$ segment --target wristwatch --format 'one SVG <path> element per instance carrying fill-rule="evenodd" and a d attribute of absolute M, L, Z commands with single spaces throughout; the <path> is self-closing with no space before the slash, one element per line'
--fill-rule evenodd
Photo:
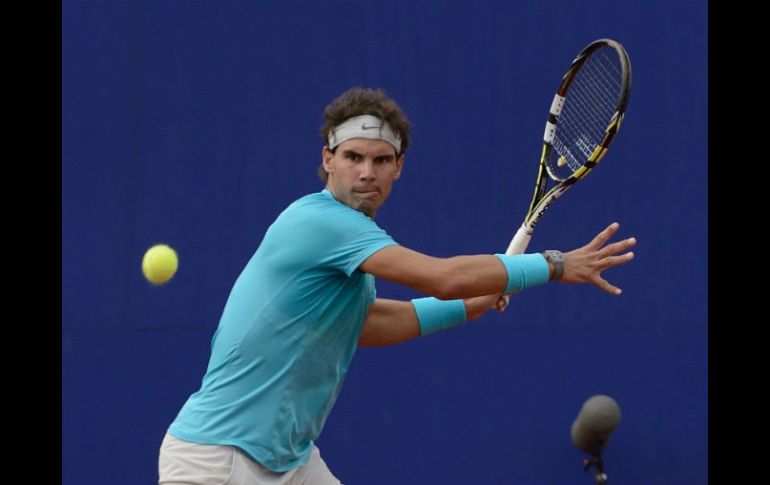
<path fill-rule="evenodd" d="M 549 279 L 556 281 L 560 280 L 563 274 L 564 266 L 564 258 L 563 253 L 557 250 L 547 250 L 543 252 L 543 255 L 548 262 L 553 264 L 554 270 Z"/>

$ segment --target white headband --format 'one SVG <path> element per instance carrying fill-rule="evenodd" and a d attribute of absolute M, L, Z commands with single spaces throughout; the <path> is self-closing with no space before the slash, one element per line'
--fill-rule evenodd
<path fill-rule="evenodd" d="M 401 140 L 394 132 L 389 124 L 383 120 L 375 116 L 369 115 L 363 115 L 354 117 L 348 119 L 331 130 L 328 138 L 329 150 L 333 149 L 342 143 L 353 138 L 378 139 L 383 140 L 393 145 L 397 153 L 400 153 L 401 145 Z"/>

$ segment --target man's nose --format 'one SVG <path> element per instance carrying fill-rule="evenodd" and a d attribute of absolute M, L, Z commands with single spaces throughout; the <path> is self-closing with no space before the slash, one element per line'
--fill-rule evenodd
<path fill-rule="evenodd" d="M 374 164 L 371 159 L 366 159 L 360 164 L 360 168 L 359 177 L 363 180 L 370 180 L 375 177 Z"/>

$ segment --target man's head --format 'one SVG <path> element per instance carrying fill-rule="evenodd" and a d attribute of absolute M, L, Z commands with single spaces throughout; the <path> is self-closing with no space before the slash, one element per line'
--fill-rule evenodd
<path fill-rule="evenodd" d="M 404 159 L 404 153 L 409 144 L 410 125 L 400 107 L 380 90 L 352 88 L 334 100 L 324 111 L 325 122 L 320 132 L 325 144 L 322 153 L 322 162 L 318 175 L 338 200 L 372 217 L 389 196 L 393 183 L 400 175 Z"/>

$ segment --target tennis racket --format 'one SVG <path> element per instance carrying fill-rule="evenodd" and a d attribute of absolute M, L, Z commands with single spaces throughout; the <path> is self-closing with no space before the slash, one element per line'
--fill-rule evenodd
<path fill-rule="evenodd" d="M 582 179 L 602 160 L 621 125 L 629 99 L 631 84 L 631 66 L 627 53 L 621 44 L 611 39 L 600 39 L 590 43 L 575 58 L 563 78 L 551 105 L 545 129 L 542 151 L 534 194 L 523 223 L 514 236 L 506 251 L 507 255 L 525 253 L 535 227 L 551 204 L 578 181 Z M 556 184 L 547 190 L 549 180 Z"/>

